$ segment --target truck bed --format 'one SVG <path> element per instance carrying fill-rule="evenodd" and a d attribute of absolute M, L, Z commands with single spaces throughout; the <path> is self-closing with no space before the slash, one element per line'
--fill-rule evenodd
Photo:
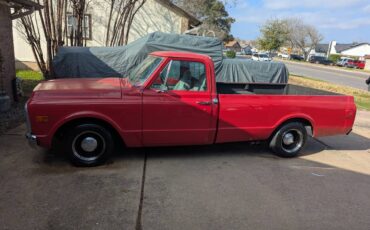
<path fill-rule="evenodd" d="M 275 84 L 253 83 L 246 84 L 244 83 L 223 83 L 217 82 L 217 92 L 220 94 L 247 94 L 257 95 L 261 94 L 268 95 L 304 95 L 308 96 L 319 95 L 342 95 L 335 93 L 331 92 L 297 85 L 287 84 Z"/>

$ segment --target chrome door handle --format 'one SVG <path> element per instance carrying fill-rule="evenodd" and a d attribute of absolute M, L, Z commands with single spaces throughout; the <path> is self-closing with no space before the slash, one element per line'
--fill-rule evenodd
<path fill-rule="evenodd" d="M 200 105 L 211 105 L 211 102 L 209 101 L 197 101 L 196 103 Z"/>

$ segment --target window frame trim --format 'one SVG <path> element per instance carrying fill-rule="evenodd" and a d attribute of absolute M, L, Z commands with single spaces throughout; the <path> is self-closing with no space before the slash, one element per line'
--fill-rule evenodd
<path fill-rule="evenodd" d="M 88 25 L 89 23 L 88 28 L 89 35 L 88 37 L 84 37 L 83 35 L 83 39 L 85 40 L 90 41 L 92 40 L 92 14 L 90 13 L 85 13 L 84 16 L 88 16 Z M 68 26 L 69 28 L 68 21 L 68 16 L 70 16 L 74 17 L 73 13 L 67 12 L 66 15 L 66 30 L 67 38 L 71 38 L 70 34 L 68 32 Z"/>
<path fill-rule="evenodd" d="M 165 92 L 175 94 L 181 93 L 192 94 L 210 94 L 212 91 L 211 87 L 212 88 L 210 76 L 212 71 L 209 68 L 209 67 L 204 60 L 200 59 L 191 58 L 179 57 L 167 57 L 167 58 L 158 68 L 158 70 L 155 74 L 154 72 L 152 78 L 147 83 L 144 87 L 144 89 L 150 90 L 154 90 L 151 88 L 156 79 L 169 63 L 173 61 L 181 61 L 196 62 L 200 63 L 204 65 L 205 71 L 206 83 L 207 87 L 205 91 L 201 91 L 181 90 L 169 90 Z"/>

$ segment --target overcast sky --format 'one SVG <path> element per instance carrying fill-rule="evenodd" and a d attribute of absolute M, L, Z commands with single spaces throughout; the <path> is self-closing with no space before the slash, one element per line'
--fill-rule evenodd
<path fill-rule="evenodd" d="M 297 17 L 301 18 L 306 22 L 316 26 L 320 32 L 324 35 L 324 42 L 335 40 L 339 43 L 364 42 L 370 42 L 370 0 L 237 0 L 237 5 L 228 6 L 228 13 L 237 20 L 232 27 L 232 34 L 236 37 L 249 40 L 256 39 L 259 35 L 259 27 L 268 19 L 290 17 Z"/>

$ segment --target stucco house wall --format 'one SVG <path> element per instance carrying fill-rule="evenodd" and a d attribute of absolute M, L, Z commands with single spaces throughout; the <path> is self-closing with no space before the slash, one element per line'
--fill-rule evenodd
<path fill-rule="evenodd" d="M 13 42 L 12 37 L 13 39 L 12 30 L 12 21 L 10 17 L 10 8 L 0 0 L 0 46 L 1 52 L 3 59 L 3 69 L 2 76 L 4 79 L 4 83 L 5 87 L 4 88 L 6 93 L 11 99 L 12 102 L 13 100 L 12 85 L 12 81 L 15 77 L 14 55 Z"/>
<path fill-rule="evenodd" d="M 129 43 L 152 32 L 159 31 L 171 33 L 176 33 L 180 34 L 189 29 L 189 19 L 178 13 L 156 0 L 148 0 L 137 13 L 133 21 L 129 36 Z M 109 4 L 103 0 L 92 0 L 90 3 L 86 13 L 91 15 L 91 29 L 92 27 L 91 39 L 87 41 L 87 46 L 105 46 L 106 34 L 106 29 L 109 17 Z M 31 49 L 20 32 L 16 29 L 14 29 L 14 42 L 16 62 L 16 66 L 18 69 L 27 68 L 35 69 L 37 66 Z M 17 27 L 16 21 L 13 26 Z"/>
<path fill-rule="evenodd" d="M 365 61 L 365 65 L 364 69 L 366 70 L 370 70 L 370 55 L 367 55 L 364 57 Z"/>
<path fill-rule="evenodd" d="M 365 44 L 361 45 L 345 50 L 341 52 L 342 55 L 355 56 L 360 57 L 364 57 L 366 55 L 370 54 L 370 45 L 368 44 Z"/>

